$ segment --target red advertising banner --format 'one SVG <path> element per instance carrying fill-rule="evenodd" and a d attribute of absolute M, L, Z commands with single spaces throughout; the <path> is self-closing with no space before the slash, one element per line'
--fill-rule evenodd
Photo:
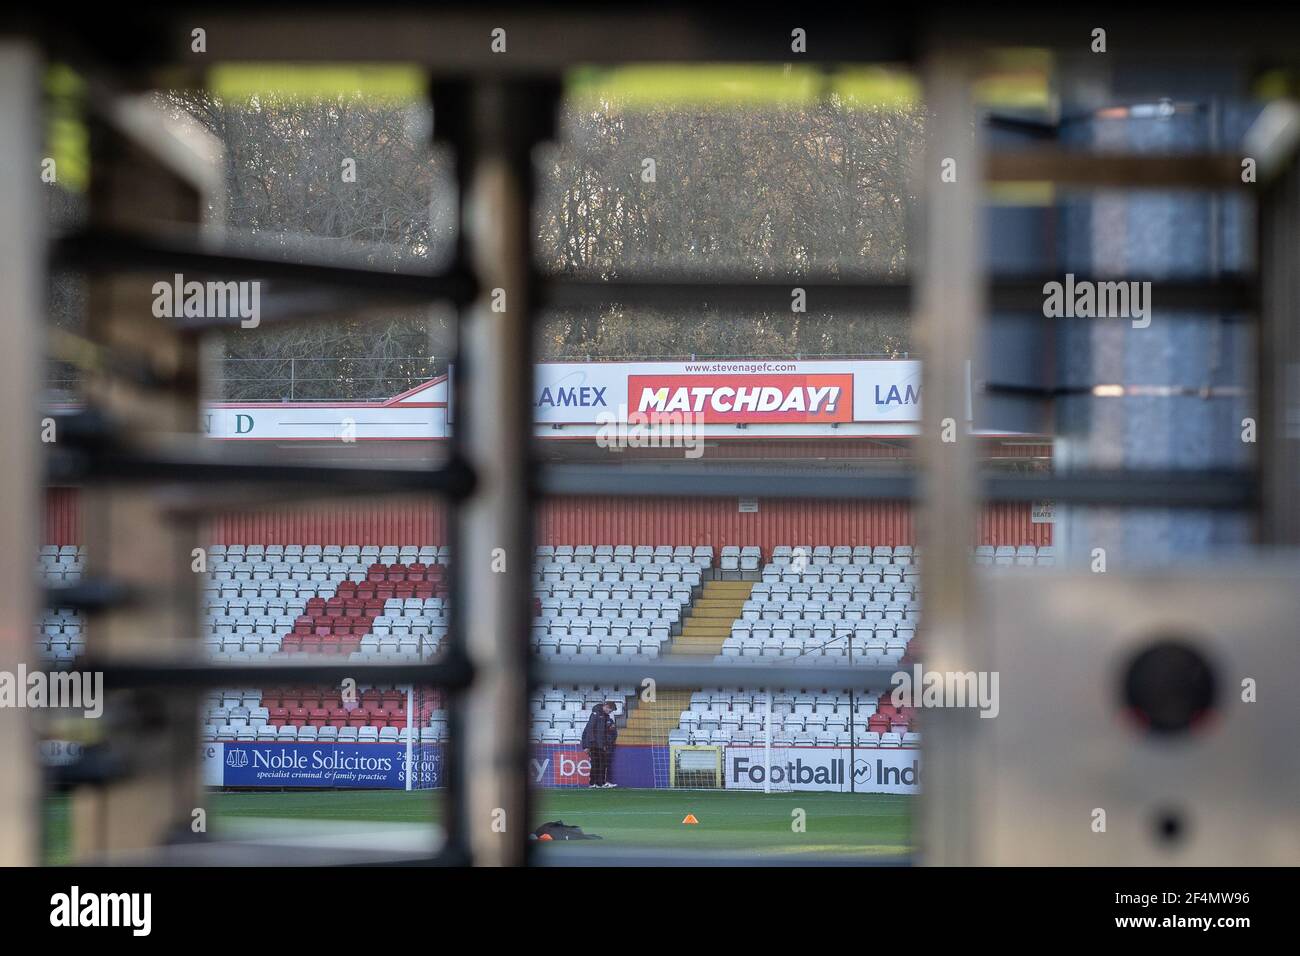
<path fill-rule="evenodd" d="M 702 423 L 824 423 L 853 421 L 853 374 L 764 374 L 728 375 L 697 374 L 693 375 L 628 375 L 628 413 L 700 415 Z"/>

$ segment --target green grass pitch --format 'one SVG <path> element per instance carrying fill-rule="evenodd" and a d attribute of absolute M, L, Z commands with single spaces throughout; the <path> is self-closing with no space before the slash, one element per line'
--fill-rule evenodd
<path fill-rule="evenodd" d="M 771 854 L 819 853 L 893 858 L 910 852 L 911 797 L 876 794 L 798 793 L 766 795 L 762 793 L 670 790 L 575 790 L 539 790 L 534 797 L 530 829 L 547 820 L 559 820 L 603 837 L 602 841 L 547 845 L 543 852 L 564 853 L 571 845 L 602 853 L 619 849 L 678 849 Z M 376 791 L 212 792 L 207 795 L 210 827 L 217 835 L 228 822 L 274 819 L 362 821 L 419 823 L 436 821 L 440 804 L 436 796 L 427 792 Z M 68 862 L 67 803 L 55 798 L 47 804 L 48 862 Z M 796 808 L 806 811 L 806 830 L 800 834 L 791 829 Z M 696 815 L 698 826 L 681 822 L 688 813 Z"/>

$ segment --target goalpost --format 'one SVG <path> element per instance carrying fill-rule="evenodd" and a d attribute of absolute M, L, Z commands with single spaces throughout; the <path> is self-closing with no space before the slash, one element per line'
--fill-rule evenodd
<path fill-rule="evenodd" d="M 686 744 L 669 747 L 669 788 L 721 788 L 723 773 L 723 749 L 712 745 L 694 745 Z"/>
<path fill-rule="evenodd" d="M 731 789 L 762 792 L 766 794 L 788 792 L 793 788 L 787 770 L 791 755 L 791 744 L 780 724 L 783 716 L 775 702 L 780 693 L 769 687 L 754 692 L 750 698 L 751 713 L 761 725 L 759 731 L 751 736 L 747 745 L 743 733 L 739 741 L 733 740 L 727 747 L 726 786 Z M 744 706 L 747 694 L 743 691 L 733 702 L 733 707 Z"/>
<path fill-rule="evenodd" d="M 411 729 L 405 734 L 404 760 L 407 769 L 405 785 L 407 790 L 420 790 L 440 788 L 443 784 L 442 740 L 435 737 L 437 730 L 430 734 L 430 717 L 438 713 L 439 698 L 435 689 L 406 686 L 405 690 L 406 700 L 406 726 Z M 446 726 L 435 723 L 435 727 Z"/>
<path fill-rule="evenodd" d="M 792 756 L 791 741 L 785 736 L 775 700 L 779 692 L 769 689 L 718 689 L 690 692 L 680 708 L 662 711 L 656 737 L 667 740 L 661 767 L 655 767 L 656 786 L 678 789 L 729 789 L 765 792 L 788 792 L 792 787 L 789 768 Z"/>
<path fill-rule="evenodd" d="M 442 696 L 436 688 L 409 685 L 403 688 L 406 703 L 405 764 L 405 789 L 410 790 L 423 790 L 443 787 L 443 740 L 446 728 Z M 419 654 L 421 663 L 438 652 L 429 646 L 426 638 L 421 636 Z"/>

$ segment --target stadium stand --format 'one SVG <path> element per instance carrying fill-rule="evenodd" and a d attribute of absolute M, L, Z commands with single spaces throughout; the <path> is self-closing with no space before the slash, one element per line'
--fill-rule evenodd
<path fill-rule="evenodd" d="M 904 665 L 914 656 L 914 636 L 921 609 L 920 556 L 912 546 L 783 545 L 773 548 L 765 564 L 759 547 L 722 547 L 717 559 L 707 545 L 540 545 L 534 558 L 535 615 L 531 643 L 537 653 L 560 658 L 726 658 L 814 665 L 849 663 Z M 251 661 L 268 656 L 346 655 L 349 660 L 394 661 L 436 656 L 446 632 L 445 546 L 241 545 L 211 546 L 201 625 L 207 651 L 217 661 Z M 615 700 L 624 743 L 747 744 L 765 741 L 768 697 L 758 690 L 719 689 L 664 693 L 655 705 L 634 702 L 636 688 L 610 684 L 542 687 L 530 697 L 531 741 L 547 744 L 576 744 L 593 702 Z M 208 740 L 406 741 L 407 697 L 404 686 L 363 686 L 354 701 L 342 701 L 336 688 L 306 687 L 230 688 L 208 695 L 202 727 Z M 914 712 L 894 708 L 885 693 L 856 698 L 813 688 L 778 689 L 770 698 L 773 745 L 917 746 L 920 740 Z M 85 650 L 82 617 L 68 608 L 45 611 L 38 642 L 43 660 L 66 666 Z M 1051 566 L 1055 560 L 1050 546 L 974 547 L 973 560 L 980 566 Z M 48 587 L 79 581 L 85 556 L 78 547 L 43 546 L 39 566 Z M 446 716 L 438 693 L 417 695 L 412 732 L 418 742 L 441 742 L 446 734 Z"/>
<path fill-rule="evenodd" d="M 218 660 L 252 660 L 264 654 L 302 655 L 312 653 L 345 654 L 351 660 L 408 660 L 435 655 L 445 634 L 445 548 L 350 546 L 219 546 L 208 549 L 211 565 L 204 598 L 204 637 L 211 655 Z"/>
<path fill-rule="evenodd" d="M 919 747 L 920 734 L 915 729 L 915 712 L 910 708 L 896 708 L 885 693 L 852 699 L 847 693 L 804 689 L 778 691 L 772 695 L 772 745 L 776 747 L 828 745 L 839 746 L 855 742 L 861 747 Z M 761 745 L 766 738 L 767 696 L 760 691 L 715 689 L 692 693 L 689 708 L 682 712 L 679 727 L 668 733 L 668 744 Z"/>
<path fill-rule="evenodd" d="M 84 652 L 84 622 L 81 614 L 69 608 L 47 608 L 42 613 L 37 636 L 37 647 L 42 661 L 61 666 L 69 665 Z M 55 588 L 80 582 L 85 554 L 75 545 L 45 545 L 40 549 L 38 572 L 46 587 Z"/>
<path fill-rule="evenodd" d="M 204 604 L 205 639 L 211 656 L 225 660 L 253 660 L 265 655 L 343 654 L 350 660 L 408 660 L 437 655 L 446 632 L 445 547 L 213 546 Z M 675 630 L 712 563 L 711 548 L 547 546 L 537 552 L 534 645 L 539 653 L 570 656 L 654 657 Z M 331 688 L 281 688 L 228 690 L 209 698 L 204 729 L 211 740 L 406 740 L 406 689 L 398 687 L 361 687 L 356 701 L 345 705 Z M 576 742 L 594 700 L 624 701 L 635 692 L 631 687 L 582 685 L 544 688 L 532 698 L 532 739 L 543 744 Z M 440 697 L 420 696 L 412 722 L 421 742 L 442 741 L 446 725 Z"/>
<path fill-rule="evenodd" d="M 737 658 L 794 665 L 861 664 L 871 666 L 904 666 L 916 657 L 915 634 L 921 611 L 920 554 L 913 546 L 783 545 L 773 547 L 770 562 L 763 565 L 715 659 Z M 919 746 L 920 738 L 913 709 L 894 707 L 886 692 L 860 700 L 821 689 L 778 689 L 771 698 L 772 744 L 782 746 L 857 744 L 861 746 L 901 747 Z M 754 690 L 719 690 L 693 693 L 676 726 L 665 735 L 667 744 L 750 744 L 767 740 L 768 696 Z M 974 547 L 971 555 L 978 566 L 1048 567 L 1055 563 L 1051 547 L 1020 546 Z M 720 565 L 724 570 L 743 572 L 757 568 L 749 549 L 724 549 Z"/>
<path fill-rule="evenodd" d="M 598 656 L 658 657 L 665 642 L 679 630 L 684 609 L 688 608 L 712 565 L 712 549 L 695 547 L 562 545 L 537 547 L 534 586 L 539 612 L 533 628 L 532 645 L 540 655 L 566 658 Z"/>

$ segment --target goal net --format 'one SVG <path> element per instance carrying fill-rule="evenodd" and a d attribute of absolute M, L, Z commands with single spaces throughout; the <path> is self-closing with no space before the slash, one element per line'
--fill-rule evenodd
<path fill-rule="evenodd" d="M 688 789 L 736 789 L 779 792 L 789 788 L 785 766 L 789 763 L 793 742 L 783 732 L 776 704 L 777 692 L 764 689 L 714 687 L 680 693 L 680 700 L 670 707 L 661 709 L 660 737 L 666 742 L 662 754 L 659 786 Z"/>
<path fill-rule="evenodd" d="M 800 791 L 855 792 L 855 776 L 877 747 L 868 728 L 880 694 L 817 688 L 734 688 L 712 687 L 684 693 L 681 702 L 670 708 L 662 708 L 659 737 L 665 741 L 656 785 L 673 788 L 712 788 L 777 793 Z"/>

